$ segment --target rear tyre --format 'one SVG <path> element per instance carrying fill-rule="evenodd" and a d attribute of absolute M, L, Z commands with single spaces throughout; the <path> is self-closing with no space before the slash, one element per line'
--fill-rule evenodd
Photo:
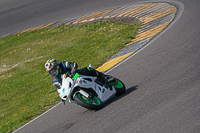
<path fill-rule="evenodd" d="M 74 97 L 74 100 L 81 106 L 88 109 L 93 110 L 98 110 L 102 108 L 103 108 L 103 104 L 100 99 L 95 96 L 92 98 L 87 98 L 80 93 L 76 93 Z"/>

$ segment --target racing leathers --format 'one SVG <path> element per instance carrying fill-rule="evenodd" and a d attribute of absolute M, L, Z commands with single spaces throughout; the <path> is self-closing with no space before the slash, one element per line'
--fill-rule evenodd
<path fill-rule="evenodd" d="M 78 68 L 78 64 L 76 63 L 69 62 L 65 61 L 61 62 L 60 62 L 57 67 L 58 74 L 56 76 L 52 76 L 52 82 L 55 87 L 57 88 L 55 89 L 60 89 L 62 85 L 62 81 L 61 76 L 62 74 L 66 74 L 67 76 L 72 77 L 76 74 L 74 73 L 78 73 L 82 75 L 91 76 L 100 77 L 98 78 L 104 79 L 105 75 L 103 73 L 99 72 L 94 69 L 87 67 L 80 69 L 76 69 Z"/>

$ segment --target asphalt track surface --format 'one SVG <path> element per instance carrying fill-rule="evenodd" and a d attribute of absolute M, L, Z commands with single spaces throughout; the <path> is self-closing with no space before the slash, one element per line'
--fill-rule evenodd
<path fill-rule="evenodd" d="M 178 8 L 178 12 L 179 16 L 174 21 L 165 31 L 149 43 L 149 45 L 107 73 L 121 79 L 126 84 L 127 92 L 122 96 L 114 99 L 108 103 L 102 110 L 96 111 L 90 111 L 74 104 L 66 103 L 66 105 L 60 104 L 35 120 L 20 129 L 16 132 L 22 133 L 25 132 L 32 133 L 54 133 L 65 132 L 69 133 L 74 132 L 90 133 L 94 132 L 99 133 L 157 133 L 199 133 L 200 129 L 200 52 L 200 40 L 199 36 L 200 30 L 199 17 L 200 1 L 196 0 L 180 0 L 175 2 L 167 0 L 163 2 L 173 2 Z M 55 1 L 51 0 L 1 0 L 0 5 L 0 37 L 5 35 L 41 25 L 53 22 L 67 18 L 79 16 L 108 8 L 141 2 L 141 0 L 100 0 L 102 1 L 94 0 L 59 0 Z M 153 2 L 160 2 L 158 1 L 150 1 Z"/>

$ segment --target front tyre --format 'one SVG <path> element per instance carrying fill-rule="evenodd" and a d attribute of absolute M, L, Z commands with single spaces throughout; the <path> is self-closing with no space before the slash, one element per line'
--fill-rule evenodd
<path fill-rule="evenodd" d="M 116 96 L 119 96 L 125 93 L 126 89 L 126 88 L 123 82 L 118 79 L 115 80 L 117 81 L 109 83 L 109 85 L 114 87 L 116 91 Z"/>
<path fill-rule="evenodd" d="M 91 98 L 87 98 L 80 93 L 76 93 L 74 97 L 74 100 L 81 106 L 88 109 L 93 110 L 98 110 L 102 108 L 103 108 L 103 104 L 100 99 L 95 96 L 94 96 Z"/>

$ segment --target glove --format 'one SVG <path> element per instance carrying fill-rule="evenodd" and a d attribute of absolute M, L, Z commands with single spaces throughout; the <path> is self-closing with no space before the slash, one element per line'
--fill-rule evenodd
<path fill-rule="evenodd" d="M 72 73 L 72 74 L 68 76 L 71 78 L 73 78 L 75 74 L 76 73 Z"/>
<path fill-rule="evenodd" d="M 62 88 L 61 87 L 61 84 L 58 82 L 54 82 L 53 85 L 58 89 Z"/>
<path fill-rule="evenodd" d="M 73 78 L 73 75 L 69 75 L 69 78 Z"/>

